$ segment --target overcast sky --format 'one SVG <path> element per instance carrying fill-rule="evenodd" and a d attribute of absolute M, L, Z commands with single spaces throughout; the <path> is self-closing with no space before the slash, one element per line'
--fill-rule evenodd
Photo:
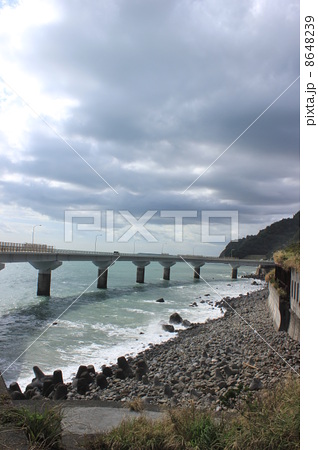
<path fill-rule="evenodd" d="M 226 244 L 205 244 L 200 241 L 200 215 L 202 210 L 224 211 L 224 221 L 211 220 L 211 232 L 224 233 L 230 240 L 228 211 L 238 211 L 240 237 L 257 232 L 274 221 L 291 216 L 299 210 L 299 54 L 299 2 L 292 0 L 104 0 L 77 1 L 50 0 L 0 1 L 0 240 L 19 242 L 31 241 L 33 226 L 37 224 L 35 240 L 62 247 L 92 249 L 99 230 L 80 232 L 74 227 L 73 243 L 64 243 L 64 217 L 67 210 L 101 211 L 103 226 L 105 210 L 114 210 L 116 240 L 130 226 L 118 212 L 126 209 L 138 219 L 149 210 L 158 211 L 146 226 L 159 242 L 147 244 L 138 234 L 138 250 L 192 252 L 206 254 L 218 254 Z M 174 245 L 173 219 L 162 219 L 161 210 L 197 211 L 198 218 L 185 220 L 183 244 Z M 98 239 L 99 250 L 132 250 L 133 240 L 126 244 L 107 244 L 103 236 Z M 239 137 L 263 112 L 265 112 L 243 135 Z"/>

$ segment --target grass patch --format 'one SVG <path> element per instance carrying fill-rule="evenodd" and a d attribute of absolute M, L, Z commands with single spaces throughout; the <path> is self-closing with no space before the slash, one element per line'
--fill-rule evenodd
<path fill-rule="evenodd" d="M 274 283 L 275 281 L 275 268 L 271 269 L 265 276 L 265 281 L 267 282 Z"/>
<path fill-rule="evenodd" d="M 286 271 L 290 268 L 296 269 L 299 273 L 300 269 L 300 242 L 297 242 L 290 245 L 286 248 L 284 250 L 280 250 L 274 253 L 273 257 L 276 264 L 278 264 L 284 268 Z"/>
<path fill-rule="evenodd" d="M 220 418 L 210 411 L 201 411 L 193 407 L 185 409 L 177 409 L 169 411 L 164 419 L 154 421 L 142 416 L 136 419 L 125 421 L 119 426 L 108 433 L 86 441 L 85 446 L 87 450 L 216 450 L 295 450 L 300 448 L 300 422 L 299 379 L 291 378 L 272 389 L 261 393 L 253 400 L 246 400 L 234 418 Z"/>
<path fill-rule="evenodd" d="M 280 287 L 280 284 L 278 280 L 276 279 L 275 278 L 275 269 L 272 269 L 271 271 L 267 273 L 265 277 L 265 281 L 268 282 L 276 289 L 277 293 L 281 299 L 287 300 L 287 293 L 284 289 Z"/>
<path fill-rule="evenodd" d="M 263 450 L 295 450 L 300 448 L 300 385 L 299 378 L 291 378 L 278 385 L 272 390 L 263 392 L 254 400 L 246 403 L 239 417 L 232 423 L 232 427 L 228 430 L 227 443 L 229 449 L 242 449 L 250 450 L 254 449 Z"/>
<path fill-rule="evenodd" d="M 212 414 L 208 412 L 200 411 L 193 406 L 190 408 L 170 411 L 169 418 L 172 425 L 172 435 L 169 443 L 174 446 L 166 448 L 181 449 L 194 449 L 207 450 L 211 449 L 220 450 L 224 448 L 224 434 L 225 422 L 222 420 L 216 420 Z"/>
<path fill-rule="evenodd" d="M 166 447 L 166 434 L 170 435 L 171 430 L 167 429 L 172 426 L 166 420 L 158 421 L 152 421 L 142 416 L 141 417 L 131 420 L 125 420 L 116 428 L 105 435 L 101 435 L 86 441 L 85 448 L 92 450 L 105 450 L 109 449 L 116 450 L 135 450 L 139 449 L 152 450 L 158 449 L 165 450 L 170 447 Z"/>
<path fill-rule="evenodd" d="M 61 448 L 61 415 L 58 408 L 45 409 L 41 412 L 31 411 L 25 407 L 19 408 L 15 407 L 5 402 L 1 402 L 0 417 L 0 424 L 4 425 L 8 428 L 17 429 L 22 429 L 25 433 L 30 444 L 30 448 L 41 450 L 47 450 L 49 449 L 56 450 Z"/>
<path fill-rule="evenodd" d="M 142 412 L 144 409 L 144 403 L 142 399 L 138 397 L 137 397 L 128 402 L 128 406 L 131 411 L 140 412 Z"/>

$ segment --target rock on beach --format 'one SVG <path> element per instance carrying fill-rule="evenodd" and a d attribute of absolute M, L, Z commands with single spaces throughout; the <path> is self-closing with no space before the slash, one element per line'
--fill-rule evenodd
<path fill-rule="evenodd" d="M 62 374 L 55 371 L 55 381 L 60 380 L 56 385 L 49 376 L 36 369 L 36 378 L 29 388 L 33 396 L 43 395 L 43 384 L 52 380 L 50 398 L 57 398 L 66 394 L 68 400 L 97 400 L 125 403 L 139 397 L 146 405 L 167 406 L 186 406 L 193 402 L 198 407 L 209 407 L 217 410 L 230 408 L 247 393 L 254 395 L 263 388 L 270 388 L 284 377 L 300 370 L 299 342 L 292 340 L 286 332 L 276 331 L 269 313 L 267 302 L 268 293 L 267 288 L 234 298 L 226 298 L 218 304 L 226 309 L 226 314 L 219 319 L 209 320 L 203 324 L 194 324 L 173 334 L 171 339 L 161 344 L 155 345 L 134 357 L 119 357 L 117 363 L 111 367 L 104 366 L 98 370 L 92 367 L 80 366 L 73 383 L 64 384 Z M 15 383 L 9 387 L 13 397 L 26 396 Z M 165 326 L 175 328 L 170 323 Z"/>

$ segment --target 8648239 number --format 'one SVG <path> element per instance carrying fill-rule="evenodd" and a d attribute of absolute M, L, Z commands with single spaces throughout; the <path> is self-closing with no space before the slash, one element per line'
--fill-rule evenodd
<path fill-rule="evenodd" d="M 306 16 L 305 19 L 305 65 L 308 66 L 314 66 L 314 17 L 312 16 Z"/>

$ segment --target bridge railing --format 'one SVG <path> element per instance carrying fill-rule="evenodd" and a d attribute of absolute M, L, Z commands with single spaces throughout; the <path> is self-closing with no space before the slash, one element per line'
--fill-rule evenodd
<path fill-rule="evenodd" d="M 100 255 L 115 256 L 119 254 L 115 254 L 112 252 L 108 252 L 92 251 L 80 250 L 76 250 L 70 249 L 72 250 L 64 249 L 54 249 L 54 252 L 60 254 L 77 254 L 84 255 L 82 254 L 95 255 Z"/>
<path fill-rule="evenodd" d="M 1 242 L 0 240 L 0 252 L 4 253 L 13 252 L 23 252 L 44 253 L 52 253 L 56 250 L 53 246 L 49 246 L 45 244 L 18 243 L 6 242 Z"/>

